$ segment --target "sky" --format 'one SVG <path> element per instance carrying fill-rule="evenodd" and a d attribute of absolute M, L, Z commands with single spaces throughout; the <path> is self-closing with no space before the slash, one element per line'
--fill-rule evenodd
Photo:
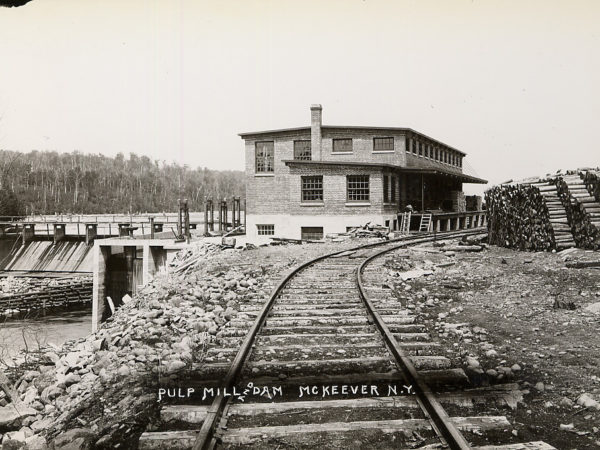
<path fill-rule="evenodd" d="M 165 161 L 210 168 L 244 170 L 244 150 L 240 132 L 310 125 L 310 104 L 322 103 L 324 125 L 410 127 L 467 153 L 467 170 L 494 183 L 573 168 L 600 165 L 595 136 L 600 110 L 600 2 L 593 0 L 417 0 L 226 1 L 126 0 L 34 0 L 20 8 L 0 8 L 0 149 L 74 151 L 112 155 L 134 152 Z M 485 187 L 465 184 L 466 193 L 480 193 Z"/>

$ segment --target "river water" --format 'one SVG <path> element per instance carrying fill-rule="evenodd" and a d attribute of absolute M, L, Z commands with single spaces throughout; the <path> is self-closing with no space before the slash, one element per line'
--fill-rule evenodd
<path fill-rule="evenodd" d="M 0 319 L 0 362 L 14 356 L 19 350 L 26 349 L 35 350 L 40 345 L 54 344 L 58 346 L 69 340 L 84 337 L 91 333 L 91 311 L 89 307 L 85 309 L 54 311 L 45 315 L 40 314 L 34 317 L 22 318 Z"/>

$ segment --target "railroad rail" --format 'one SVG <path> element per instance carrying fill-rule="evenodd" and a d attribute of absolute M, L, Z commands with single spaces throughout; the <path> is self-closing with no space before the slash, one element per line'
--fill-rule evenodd
<path fill-rule="evenodd" d="M 467 416 L 460 414 L 466 409 L 482 408 L 485 403 L 514 408 L 521 395 L 517 385 L 511 384 L 482 388 L 469 388 L 468 379 L 461 368 L 453 368 L 437 343 L 430 341 L 426 329 L 400 301 L 391 297 L 389 288 L 382 286 L 382 256 L 411 245 L 481 233 L 481 228 L 462 231 L 413 236 L 359 246 L 321 256 L 298 266 L 282 280 L 265 303 L 245 304 L 244 312 L 255 320 L 234 319 L 219 348 L 210 351 L 217 361 L 198 365 L 195 378 L 187 381 L 186 388 L 207 386 L 207 379 L 217 380 L 220 387 L 211 404 L 175 404 L 162 406 L 160 429 L 143 433 L 139 442 L 139 449 L 191 448 L 198 450 L 221 448 L 410 448 L 553 449 L 543 442 L 518 443 L 513 435 L 499 432 L 511 426 L 506 417 L 489 413 Z M 245 394 L 257 386 L 262 395 L 236 402 L 236 385 Z M 280 386 L 271 395 L 268 386 Z M 447 408 L 460 415 L 446 413 Z"/>

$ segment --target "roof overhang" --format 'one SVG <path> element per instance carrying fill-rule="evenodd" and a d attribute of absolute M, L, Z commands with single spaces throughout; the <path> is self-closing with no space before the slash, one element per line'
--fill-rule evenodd
<path fill-rule="evenodd" d="M 333 166 L 342 167 L 355 167 L 375 168 L 388 169 L 400 173 L 441 176 L 448 177 L 456 179 L 464 183 L 487 184 L 487 180 L 476 177 L 459 172 L 455 172 L 450 170 L 445 170 L 442 168 L 428 168 L 426 169 L 401 167 L 393 164 L 377 163 L 356 162 L 352 161 L 314 161 L 292 160 L 285 160 L 283 161 L 288 167 L 296 166 L 329 167 Z"/>

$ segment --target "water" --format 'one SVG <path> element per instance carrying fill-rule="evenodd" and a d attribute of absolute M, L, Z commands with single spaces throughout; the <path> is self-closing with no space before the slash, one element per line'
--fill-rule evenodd
<path fill-rule="evenodd" d="M 91 333 L 91 308 L 87 309 L 55 311 L 44 316 L 40 313 L 36 317 L 4 319 L 0 317 L 0 362 L 5 361 L 12 357 L 20 350 L 25 349 L 36 350 L 41 345 L 53 344 L 58 346 L 69 340 L 84 337 Z"/>

